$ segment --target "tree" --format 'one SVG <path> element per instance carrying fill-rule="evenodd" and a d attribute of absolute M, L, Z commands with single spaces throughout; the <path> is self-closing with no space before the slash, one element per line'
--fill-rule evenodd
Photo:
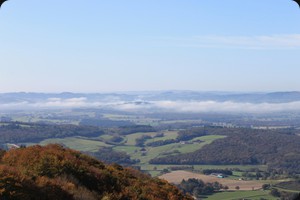
<path fill-rule="evenodd" d="M 276 197 L 280 197 L 280 192 L 277 190 L 279 189 L 273 188 L 270 193 L 272 196 Z"/>
<path fill-rule="evenodd" d="M 262 187 L 263 190 L 267 190 L 270 189 L 270 184 L 263 184 Z"/>

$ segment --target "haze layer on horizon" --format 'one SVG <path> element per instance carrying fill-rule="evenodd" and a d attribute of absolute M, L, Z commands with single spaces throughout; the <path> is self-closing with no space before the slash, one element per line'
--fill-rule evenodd
<path fill-rule="evenodd" d="M 50 93 L 12 93 L 0 94 L 0 111 L 4 112 L 15 111 L 53 110 L 60 109 L 85 109 L 119 111 L 139 113 L 225 113 L 246 114 L 296 113 L 300 114 L 300 92 L 255 93 L 213 93 L 178 91 L 169 92 L 153 93 L 152 92 L 136 93 L 118 93 L 97 94 L 63 93 L 56 94 Z"/>

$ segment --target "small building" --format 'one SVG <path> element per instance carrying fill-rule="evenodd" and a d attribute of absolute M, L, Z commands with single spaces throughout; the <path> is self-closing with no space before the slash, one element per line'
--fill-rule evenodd
<path fill-rule="evenodd" d="M 218 178 L 225 178 L 225 175 L 224 175 L 220 173 L 212 173 L 211 176 L 214 176 Z"/>
<path fill-rule="evenodd" d="M 220 178 L 224 178 L 224 175 L 222 174 L 218 174 L 217 177 Z"/>

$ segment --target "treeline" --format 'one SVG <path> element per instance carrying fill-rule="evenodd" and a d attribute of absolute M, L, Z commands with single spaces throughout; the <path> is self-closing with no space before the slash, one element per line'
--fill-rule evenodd
<path fill-rule="evenodd" d="M 123 126 L 119 127 L 119 130 L 118 131 L 120 135 L 127 135 L 140 132 L 142 133 L 151 132 L 156 132 L 155 128 L 149 125 L 135 125 L 133 126 Z"/>
<path fill-rule="evenodd" d="M 288 191 L 281 191 L 275 188 L 273 188 L 272 190 L 271 188 L 270 195 L 271 195 L 277 198 L 280 198 L 280 200 L 299 200 L 300 198 L 300 193 L 286 192 Z"/>
<path fill-rule="evenodd" d="M 206 128 L 202 127 L 204 128 L 195 128 L 184 130 L 178 132 L 177 141 L 188 141 L 194 139 L 194 138 L 204 136 L 208 134 L 210 128 Z"/>
<path fill-rule="evenodd" d="M 194 152 L 180 155 L 156 158 L 150 160 L 150 164 L 192 164 L 190 165 L 199 164 L 228 165 L 239 165 L 250 164 L 248 165 L 264 164 L 268 165 L 271 170 L 276 170 L 280 173 L 300 173 L 300 137 L 294 134 L 292 130 L 259 130 L 238 128 L 234 129 L 228 128 L 217 128 L 215 129 L 211 128 L 208 131 L 209 134 L 226 135 L 226 138 L 216 140 L 210 144 Z"/>
<path fill-rule="evenodd" d="M 107 144 L 117 145 L 123 142 L 124 140 L 124 138 L 118 135 L 113 135 L 112 138 L 111 138 L 108 140 L 104 142 Z"/>
<path fill-rule="evenodd" d="M 169 139 L 165 140 L 160 140 L 152 142 L 147 143 L 146 146 L 156 147 L 170 144 L 176 143 L 179 141 L 176 139 Z"/>
<path fill-rule="evenodd" d="M 136 124 L 134 123 L 129 121 L 113 120 L 102 118 L 96 119 L 98 118 L 84 118 L 86 119 L 82 119 L 79 124 L 81 125 L 96 126 L 109 128 L 113 127 L 128 126 L 133 126 Z"/>
<path fill-rule="evenodd" d="M 129 155 L 128 154 L 124 152 L 118 151 L 113 150 L 111 147 L 105 147 L 100 149 L 96 152 L 91 154 L 91 155 L 100 160 L 106 163 L 111 164 L 116 163 L 125 166 L 129 166 L 137 163 L 140 161 L 137 159 L 131 159 Z"/>
<path fill-rule="evenodd" d="M 156 147 L 170 144 L 174 143 L 178 143 L 184 141 L 188 141 L 193 139 L 197 137 L 200 137 L 205 136 L 209 134 L 210 127 L 205 127 L 199 128 L 192 128 L 184 130 L 182 130 L 178 132 L 178 136 L 174 139 L 161 140 L 147 143 L 147 146 Z"/>
<path fill-rule="evenodd" d="M 136 146 L 143 147 L 144 147 L 144 145 L 146 141 L 147 140 L 153 138 L 151 136 L 147 135 L 143 135 L 140 137 L 136 138 L 135 143 L 136 141 Z"/>
<path fill-rule="evenodd" d="M 92 137 L 98 137 L 104 134 L 110 134 L 114 135 L 111 141 L 107 141 L 112 143 L 119 143 L 124 139 L 120 136 L 140 132 L 154 132 L 155 130 L 152 126 L 138 125 L 128 126 L 114 127 L 108 128 L 97 126 L 64 124 L 60 125 L 56 124 L 35 123 L 13 122 L 4 122 L 0 127 L 0 144 L 9 143 L 37 143 L 43 140 L 51 138 L 62 138 L 75 136 Z"/>
<path fill-rule="evenodd" d="M 10 122 L 0 126 L 0 143 L 14 143 L 39 142 L 45 139 L 52 138 L 61 138 L 74 136 L 97 137 L 104 134 L 104 129 L 98 127 L 88 126 L 66 125 L 41 124 L 34 123 Z"/>
<path fill-rule="evenodd" d="M 297 181 L 290 181 L 277 183 L 275 186 L 279 188 L 290 190 L 300 191 L 300 180 L 295 180 Z"/>
<path fill-rule="evenodd" d="M 182 180 L 182 182 L 177 186 L 185 193 L 187 193 L 192 195 L 196 197 L 196 198 L 200 198 L 202 194 L 203 195 L 210 195 L 221 190 L 222 189 L 228 189 L 228 187 L 226 186 L 224 186 L 218 182 L 210 183 L 205 183 L 201 180 L 193 178 L 191 179 L 186 180 Z"/>
<path fill-rule="evenodd" d="M 136 200 L 140 199 L 151 200 L 164 200 L 168 199 L 177 200 L 192 200 L 193 198 L 188 195 L 184 195 L 179 189 L 165 181 L 151 177 L 133 169 L 128 169 L 116 164 L 112 165 L 106 165 L 100 161 L 92 158 L 79 152 L 64 148 L 58 145 L 49 145 L 44 147 L 36 146 L 20 149 L 11 150 L 2 155 L 0 166 L 0 199 L 14 199 L 47 200 L 59 199 L 70 200 L 79 200 L 84 199 L 88 200 L 107 199 L 115 200 L 120 199 L 129 199 Z"/>

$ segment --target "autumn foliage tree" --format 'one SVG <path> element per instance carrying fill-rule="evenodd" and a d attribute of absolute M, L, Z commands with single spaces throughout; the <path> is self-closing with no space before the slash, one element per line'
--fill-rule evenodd
<path fill-rule="evenodd" d="M 59 145 L 49 145 L 44 147 L 40 146 L 34 146 L 26 148 L 12 150 L 5 153 L 2 158 L 0 168 L 0 199 L 67 199 L 85 199 L 90 200 L 103 199 L 116 200 L 127 199 L 138 200 L 142 199 L 146 200 L 157 199 L 184 200 L 190 200 L 192 198 L 183 194 L 174 186 L 162 180 L 156 178 L 152 178 L 133 169 L 128 169 L 116 164 L 110 165 L 106 165 L 100 161 L 76 151 L 64 148 Z"/>

